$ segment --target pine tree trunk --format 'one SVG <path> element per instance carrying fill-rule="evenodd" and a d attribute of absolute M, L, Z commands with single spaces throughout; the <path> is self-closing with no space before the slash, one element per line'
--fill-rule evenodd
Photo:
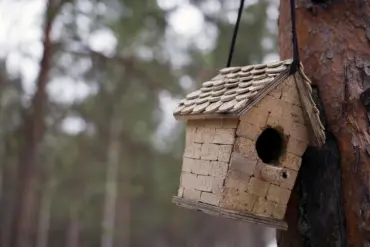
<path fill-rule="evenodd" d="M 9 211 L 9 205 L 13 202 L 13 198 L 9 197 L 9 190 L 3 193 L 3 191 L 5 184 L 4 174 L 6 170 L 7 157 L 5 147 L 6 138 L 1 129 L 0 130 L 0 160 L 3 162 L 0 162 L 0 246 L 7 246 L 9 242 L 9 238 L 11 227 L 11 215 Z M 2 105 L 0 105 L 0 126 L 6 118 L 6 117 L 2 108 Z M 0 89 L 3 89 L 5 87 L 1 87 L 1 81 L 0 83 Z"/>
<path fill-rule="evenodd" d="M 42 196 L 40 208 L 39 213 L 38 227 L 36 239 L 36 247 L 47 247 L 48 245 L 48 237 L 49 233 L 51 208 L 52 197 L 54 190 L 54 182 L 52 179 L 47 183 L 45 191 Z"/>
<path fill-rule="evenodd" d="M 126 193 L 124 195 L 124 199 L 123 197 L 122 202 L 120 205 L 122 213 L 122 218 L 123 222 L 121 224 L 123 227 L 122 237 L 120 239 L 120 247 L 129 247 L 131 246 L 130 241 L 130 237 L 131 231 L 130 233 L 131 211 L 131 202 L 129 196 L 126 191 Z M 127 182 L 126 185 L 127 183 L 129 187 L 129 185 Z"/>
<path fill-rule="evenodd" d="M 120 144 L 118 139 L 120 134 L 120 128 L 121 130 L 120 122 L 113 118 L 110 129 L 110 142 L 107 151 L 107 165 L 106 186 L 103 221 L 102 226 L 101 247 L 113 247 L 114 241 L 115 219 L 116 212 L 117 190 L 117 178 L 119 169 L 119 160 Z"/>
<path fill-rule="evenodd" d="M 79 245 L 80 226 L 79 217 L 79 207 L 73 207 L 73 205 L 70 209 L 70 213 L 67 231 L 66 242 L 66 247 L 78 247 Z"/>
<path fill-rule="evenodd" d="M 131 215 L 132 209 L 130 193 L 130 168 L 128 163 L 119 165 L 119 171 L 124 171 L 119 173 L 119 179 L 118 177 L 119 184 L 119 188 L 125 188 L 122 190 L 118 191 L 116 205 L 117 210 L 116 215 L 116 227 L 115 225 L 116 232 L 114 242 L 115 240 L 115 246 L 124 247 L 131 247 L 131 240 L 130 236 L 131 232 L 130 230 L 131 222 Z"/>
<path fill-rule="evenodd" d="M 1 225 L 0 246 L 3 247 L 10 246 L 11 233 L 12 229 L 11 225 L 12 223 L 12 218 L 15 206 L 15 202 L 14 193 L 10 188 L 5 187 L 1 203 L 0 211 L 1 209 Z"/>
<path fill-rule="evenodd" d="M 48 0 L 46 6 L 45 21 L 43 35 L 43 46 L 44 50 L 40 64 L 40 69 L 36 84 L 37 88 L 32 100 L 30 108 L 24 119 L 23 140 L 19 156 L 18 177 L 18 186 L 16 198 L 16 206 L 13 217 L 13 222 L 11 240 L 11 247 L 28 247 L 32 245 L 33 239 L 32 237 L 34 229 L 34 216 L 36 213 L 37 197 L 37 182 L 38 184 L 37 171 L 38 167 L 37 160 L 39 149 L 44 133 L 45 126 L 44 119 L 47 100 L 46 86 L 48 81 L 49 72 L 51 67 L 52 53 L 52 45 L 50 36 L 55 15 L 56 5 L 54 0 Z"/>
<path fill-rule="evenodd" d="M 1 201 L 3 196 L 4 178 L 5 162 L 1 162 L 0 165 L 0 203 Z M 0 146 L 0 160 L 5 161 L 6 157 L 5 153 L 4 142 L 3 140 L 5 139 L 0 130 L 0 141 L 1 139 Z M 2 117 L 0 112 L 0 114 L 0 124 Z M 1 113 L 1 108 L 0 111 Z"/>
<path fill-rule="evenodd" d="M 116 213 L 116 224 L 115 228 L 116 233 L 114 239 L 115 246 L 124 247 L 130 247 L 131 245 L 130 233 L 131 217 L 131 201 L 129 195 L 127 195 L 127 191 L 120 191 L 117 196 L 117 200 L 116 207 L 120 209 Z M 127 176 L 127 172 L 123 178 L 120 177 L 120 183 L 119 187 L 128 188 L 130 182 L 125 181 Z"/>
<path fill-rule="evenodd" d="M 303 157 L 302 166 L 292 197 L 289 203 L 286 218 L 289 225 L 289 231 L 278 233 L 278 247 L 292 246 L 296 247 L 305 246 L 344 246 L 355 247 L 370 246 L 370 157 L 368 153 L 370 140 L 369 131 L 369 120 L 365 105 L 369 105 L 368 91 L 370 83 L 370 2 L 366 0 L 333 0 L 325 8 L 314 8 L 312 12 L 303 7 L 297 8 L 297 31 L 301 58 L 305 72 L 312 81 L 312 85 L 317 88 L 319 98 L 318 102 L 323 104 L 321 110 L 324 113 L 327 131 L 327 142 L 322 149 L 308 148 Z M 289 1 L 281 1 L 279 24 L 280 55 L 284 59 L 292 56 Z"/>

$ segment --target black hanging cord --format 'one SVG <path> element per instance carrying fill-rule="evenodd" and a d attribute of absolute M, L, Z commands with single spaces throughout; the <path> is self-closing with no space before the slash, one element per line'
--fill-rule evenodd
<path fill-rule="evenodd" d="M 229 53 L 227 64 L 227 66 L 225 67 L 230 67 L 234 51 L 235 43 L 239 27 L 240 21 L 242 14 L 244 6 L 244 4 L 245 0 L 240 0 L 240 5 L 239 7 L 237 19 L 234 29 L 231 43 Z"/>
<path fill-rule="evenodd" d="M 294 74 L 299 68 L 300 64 L 299 52 L 297 36 L 296 29 L 296 25 L 295 6 L 295 0 L 290 0 L 290 4 L 291 20 L 292 32 L 292 36 L 293 56 L 293 61 L 291 65 L 290 72 L 290 74 Z"/>
<path fill-rule="evenodd" d="M 293 74 L 299 69 L 300 65 L 298 42 L 296 30 L 296 26 L 295 5 L 295 0 L 290 0 L 291 23 L 292 31 L 292 35 L 293 57 L 293 61 L 291 65 L 290 72 L 290 74 Z M 234 29 L 228 57 L 227 66 L 225 67 L 230 67 L 234 51 L 235 43 L 239 27 L 240 21 L 242 14 L 245 0 L 240 0 L 240 4 L 236 23 Z"/>

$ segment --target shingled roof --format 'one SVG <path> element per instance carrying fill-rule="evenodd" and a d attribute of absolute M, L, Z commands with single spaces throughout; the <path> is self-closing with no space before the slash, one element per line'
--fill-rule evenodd
<path fill-rule="evenodd" d="M 177 108 L 174 112 L 175 117 L 177 116 L 198 115 L 213 113 L 222 113 L 222 116 L 229 115 L 229 116 L 234 115 L 229 113 L 237 113 L 246 107 L 247 103 L 251 101 L 252 98 L 256 98 L 260 92 L 272 85 L 275 80 L 279 75 L 287 73 L 292 60 L 291 59 L 283 61 L 273 62 L 265 64 L 252 65 L 241 67 L 230 67 L 221 69 L 219 74 L 210 80 L 203 83 L 201 88 L 188 94 L 185 99 L 181 100 Z"/>
<path fill-rule="evenodd" d="M 221 69 L 218 75 L 210 80 L 203 83 L 201 88 L 188 94 L 179 104 L 173 113 L 176 119 L 189 119 L 220 118 L 237 117 L 243 114 L 266 96 L 266 95 L 289 77 L 289 72 L 292 59 L 282 61 L 272 62 L 264 64 L 252 65 L 240 67 L 230 67 Z M 324 127 L 321 122 L 319 116 L 319 112 L 311 96 L 312 91 L 309 80 L 304 74 L 301 66 L 294 76 L 296 80 L 297 85 L 305 117 L 310 126 L 308 126 L 313 132 L 314 136 L 313 145 L 321 146 L 325 141 Z"/>

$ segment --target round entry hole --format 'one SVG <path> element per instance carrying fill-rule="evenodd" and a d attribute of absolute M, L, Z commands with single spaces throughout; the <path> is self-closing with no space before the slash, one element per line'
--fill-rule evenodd
<path fill-rule="evenodd" d="M 272 128 L 266 128 L 257 139 L 256 144 L 256 150 L 259 157 L 264 163 L 271 164 L 276 164 L 283 151 L 284 143 L 283 137 L 282 136 L 276 129 Z"/>

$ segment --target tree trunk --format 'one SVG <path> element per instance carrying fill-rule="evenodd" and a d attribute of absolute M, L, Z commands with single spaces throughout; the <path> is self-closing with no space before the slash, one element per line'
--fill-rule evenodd
<path fill-rule="evenodd" d="M 110 131 L 110 141 L 107 152 L 107 167 L 106 188 L 103 219 L 102 226 L 101 247 L 113 247 L 114 240 L 115 218 L 116 212 L 117 190 L 117 180 L 119 168 L 119 156 L 120 148 L 119 137 L 120 133 L 121 125 L 120 121 L 117 121 L 113 116 Z"/>
<path fill-rule="evenodd" d="M 9 246 L 9 238 L 11 230 L 11 219 L 12 211 L 9 209 L 13 208 L 12 205 L 14 202 L 11 189 L 4 190 L 5 184 L 5 180 L 6 176 L 4 175 L 6 171 L 7 157 L 6 149 L 5 148 L 6 136 L 4 135 L 2 130 L 0 130 L 0 161 L 1 159 L 0 166 L 0 246 Z M 6 121 L 6 117 L 2 108 L 3 107 L 0 103 L 0 124 L 1 126 L 5 119 Z M 0 85 L 0 90 L 5 88 Z"/>
<path fill-rule="evenodd" d="M 369 121 L 367 112 L 364 106 L 369 104 L 366 92 L 370 85 L 370 2 L 365 0 L 334 0 L 325 7 L 318 7 L 314 5 L 314 9 L 297 8 L 297 30 L 301 59 L 306 74 L 312 81 L 312 85 L 317 88 L 325 118 L 327 133 L 327 141 L 323 149 L 308 148 L 303 157 L 302 167 L 288 207 L 286 218 L 289 225 L 288 232 L 278 232 L 278 243 L 280 247 L 291 246 L 346 246 L 355 247 L 370 246 L 370 158 L 368 154 L 369 147 Z M 281 1 L 280 9 L 279 26 L 280 54 L 282 59 L 292 57 L 291 40 L 291 31 L 289 1 Z"/>
<path fill-rule="evenodd" d="M 130 191 L 131 181 L 131 177 L 129 163 L 130 165 L 130 159 L 125 159 L 125 163 L 121 163 L 118 169 L 118 188 L 124 188 L 117 192 L 116 208 L 119 209 L 116 213 L 116 220 L 115 231 L 119 231 L 115 234 L 115 238 L 114 240 L 115 246 L 124 247 L 130 247 L 132 243 L 131 242 L 131 219 L 132 205 Z M 121 150 L 125 149 L 125 147 L 121 145 Z"/>
<path fill-rule="evenodd" d="M 1 205 L 0 210 L 1 208 L 1 226 L 0 245 L 1 247 L 5 247 L 10 246 L 11 233 L 12 229 L 11 224 L 12 226 L 12 217 L 14 210 L 15 205 L 14 190 L 13 191 L 9 188 L 5 187 L 5 189 L 2 198 Z"/>
<path fill-rule="evenodd" d="M 123 195 L 122 204 L 119 205 L 122 207 L 122 218 L 123 222 L 120 224 L 124 226 L 122 236 L 120 239 L 120 247 L 130 247 L 131 245 L 130 239 L 131 237 L 130 224 L 131 226 L 131 203 L 130 198 L 127 192 Z M 128 180 L 126 184 L 129 186 L 129 183 Z M 129 179 L 127 177 L 126 175 L 126 179 Z"/>
<path fill-rule="evenodd" d="M 43 137 L 45 125 L 44 120 L 47 98 L 46 87 L 51 66 L 52 54 L 52 45 L 50 36 L 55 15 L 60 6 L 57 6 L 53 0 L 48 0 L 46 4 L 46 12 L 45 17 L 43 45 L 44 50 L 40 64 L 40 69 L 36 83 L 37 88 L 32 100 L 30 108 L 24 119 L 24 136 L 21 150 L 19 155 L 20 159 L 18 170 L 18 185 L 16 203 L 16 208 L 13 217 L 13 224 L 11 240 L 11 247 L 27 247 L 32 245 L 32 238 L 34 227 L 33 217 L 36 211 L 37 197 L 37 160 L 40 143 Z"/>
<path fill-rule="evenodd" d="M 66 247 L 78 247 L 79 245 L 80 226 L 79 217 L 79 207 L 74 207 L 72 206 L 70 210 L 69 222 L 68 223 L 66 241 Z"/>
<path fill-rule="evenodd" d="M 42 196 L 40 209 L 39 212 L 38 228 L 37 232 L 36 241 L 36 247 L 47 247 L 48 245 L 48 237 L 49 233 L 51 208 L 52 197 L 54 190 L 54 180 L 50 179 L 46 185 L 46 187 L 45 191 Z"/>
<path fill-rule="evenodd" d="M 6 159 L 4 143 L 5 138 L 1 131 L 0 132 L 0 140 L 2 140 L 0 143 L 0 160 L 4 161 L 0 163 L 0 203 L 3 199 L 3 195 L 4 179 L 5 161 Z M 2 110 L 0 107 L 0 122 L 1 124 L 3 117 Z"/>

